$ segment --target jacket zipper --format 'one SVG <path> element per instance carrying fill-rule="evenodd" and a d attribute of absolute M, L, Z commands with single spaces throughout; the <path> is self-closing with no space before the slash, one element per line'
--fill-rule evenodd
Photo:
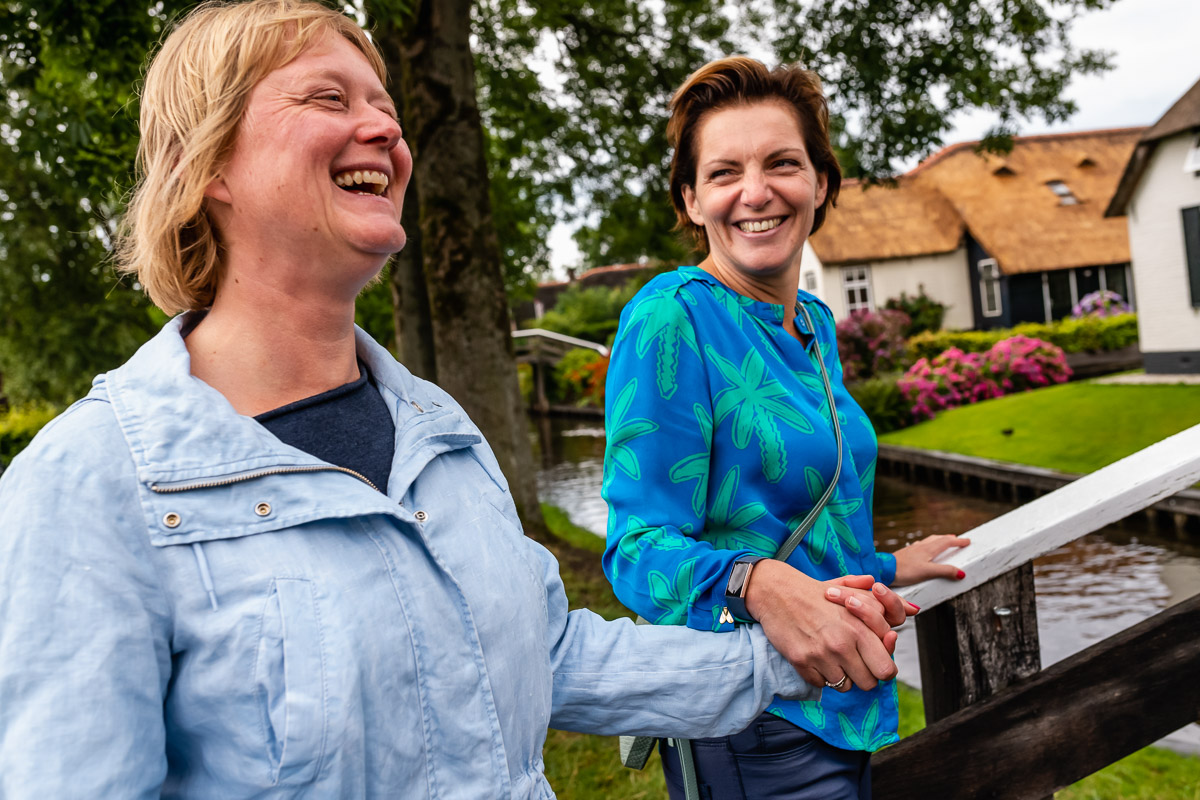
<path fill-rule="evenodd" d="M 301 466 L 272 468 L 220 479 L 188 482 L 166 486 L 156 483 L 150 484 L 149 488 L 158 493 L 175 493 L 197 489 L 217 488 L 248 480 L 274 475 L 296 473 L 305 473 L 323 471 L 335 471 L 350 475 L 360 480 L 378 492 L 380 490 L 366 477 L 355 471 L 347 468 L 330 465 L 321 466 Z"/>
<path fill-rule="evenodd" d="M 180 483 L 164 486 L 154 482 L 148 486 L 151 490 L 161 494 L 178 493 L 195 489 L 215 488 L 272 475 L 326 471 L 340 472 L 354 476 L 376 491 L 379 489 L 367 478 L 358 472 L 347 468 L 330 465 L 281 467 L 262 470 L 215 480 L 206 480 Z M 192 547 L 200 574 L 201 580 L 214 612 L 220 609 L 209 567 L 201 542 L 193 542 Z"/>

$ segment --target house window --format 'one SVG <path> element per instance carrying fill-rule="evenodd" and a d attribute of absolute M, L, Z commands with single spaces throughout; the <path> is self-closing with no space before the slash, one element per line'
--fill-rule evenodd
<path fill-rule="evenodd" d="M 1064 182 L 1058 180 L 1048 181 L 1046 185 L 1059 199 L 1059 205 L 1073 205 L 1079 202 L 1070 189 Z"/>
<path fill-rule="evenodd" d="M 981 309 L 984 317 L 999 317 L 1002 313 L 1002 304 L 1000 290 L 1000 273 L 996 259 L 985 259 L 978 262 L 981 302 Z"/>
<path fill-rule="evenodd" d="M 1200 206 L 1182 209 L 1187 268 L 1189 280 L 1191 304 L 1193 308 L 1200 308 Z"/>
<path fill-rule="evenodd" d="M 1189 150 L 1185 160 L 1184 171 L 1196 174 L 1200 174 L 1200 136 L 1198 136 Z"/>
<path fill-rule="evenodd" d="M 1104 267 L 1101 274 L 1101 285 L 1103 289 L 1117 293 L 1131 308 L 1135 308 L 1135 303 L 1132 293 L 1132 286 L 1129 273 L 1129 267 L 1126 263 L 1118 265 L 1109 265 Z"/>
<path fill-rule="evenodd" d="M 817 289 L 817 278 L 815 272 L 807 272 L 804 274 L 805 286 L 805 290 L 811 293 L 815 293 Z"/>
<path fill-rule="evenodd" d="M 1047 318 L 1051 320 L 1064 318 L 1070 315 L 1075 301 L 1072 285 L 1070 270 L 1056 270 L 1045 273 L 1046 299 L 1049 305 Z"/>
<path fill-rule="evenodd" d="M 870 284 L 870 268 L 865 266 L 842 268 L 843 287 L 846 300 L 847 311 L 852 312 L 862 310 L 869 311 L 873 310 L 873 303 Z"/>

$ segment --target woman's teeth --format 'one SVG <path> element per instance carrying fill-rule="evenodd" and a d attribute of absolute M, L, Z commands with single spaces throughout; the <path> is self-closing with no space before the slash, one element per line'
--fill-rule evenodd
<path fill-rule="evenodd" d="M 334 178 L 335 184 L 348 191 L 352 191 L 363 194 L 382 195 L 386 190 L 389 183 L 387 175 L 381 171 L 363 170 L 354 170 L 336 174 Z"/>
<path fill-rule="evenodd" d="M 749 221 L 737 223 L 737 227 L 744 232 L 761 232 L 769 230 L 779 226 L 783 222 L 783 217 L 772 218 L 772 219 L 753 221 Z"/>

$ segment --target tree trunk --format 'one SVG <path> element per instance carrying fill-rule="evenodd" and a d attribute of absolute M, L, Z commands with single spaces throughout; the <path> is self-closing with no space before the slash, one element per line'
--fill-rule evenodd
<path fill-rule="evenodd" d="M 437 383 L 435 351 L 430 316 L 429 301 L 423 266 L 420 223 L 420 192 L 415 178 L 407 187 L 402 222 L 408 239 L 403 250 L 393 258 L 390 280 L 398 358 L 414 375 Z M 379 19 L 373 32 L 392 81 L 391 89 L 398 109 L 404 110 L 404 99 L 396 89 L 403 68 L 402 55 L 403 48 L 402 35 L 396 20 Z"/>
<path fill-rule="evenodd" d="M 395 256 L 390 277 L 393 302 L 393 310 L 399 358 L 414 375 L 437 383 L 435 348 L 431 324 L 429 300 L 423 267 L 419 221 L 418 187 L 412 182 L 406 195 L 402 222 L 409 237 L 404 250 Z"/>
<path fill-rule="evenodd" d="M 469 45 L 471 0 L 421 0 L 397 38 L 394 29 L 380 31 L 379 40 L 390 39 L 384 50 L 399 55 L 398 83 L 405 135 L 414 155 L 414 183 L 419 197 L 421 249 L 438 383 L 459 401 L 484 434 L 499 460 L 528 533 L 539 534 L 544 526 L 538 505 L 531 447 L 518 388 L 498 241 L 492 218 L 482 124 L 477 103 L 473 56 Z"/>

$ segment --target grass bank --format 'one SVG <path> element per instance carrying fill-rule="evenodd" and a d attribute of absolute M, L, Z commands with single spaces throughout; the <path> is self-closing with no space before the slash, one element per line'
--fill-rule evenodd
<path fill-rule="evenodd" d="M 642 772 L 623 768 L 617 760 L 617 739 L 550 730 L 544 750 L 545 770 L 551 785 L 562 800 L 664 800 L 667 796 L 657 751 Z M 1055 795 L 1060 800 L 1200 800 L 1200 759 L 1187 757 L 1157 748 L 1146 748 Z M 543 543 L 559 558 L 560 570 L 572 608 L 587 607 L 609 619 L 631 615 L 616 599 L 600 568 L 601 539 L 589 531 L 573 524 L 561 509 L 543 504 L 542 509 L 550 534 Z M 900 685 L 900 734 L 905 737 L 924 727 L 924 715 L 919 691 Z"/>
<path fill-rule="evenodd" d="M 1200 385 L 1118 385 L 1078 382 L 1008 396 L 942 412 L 933 420 L 880 436 L 883 443 L 931 449 L 1079 473 L 1089 473 L 1200 422 Z"/>

